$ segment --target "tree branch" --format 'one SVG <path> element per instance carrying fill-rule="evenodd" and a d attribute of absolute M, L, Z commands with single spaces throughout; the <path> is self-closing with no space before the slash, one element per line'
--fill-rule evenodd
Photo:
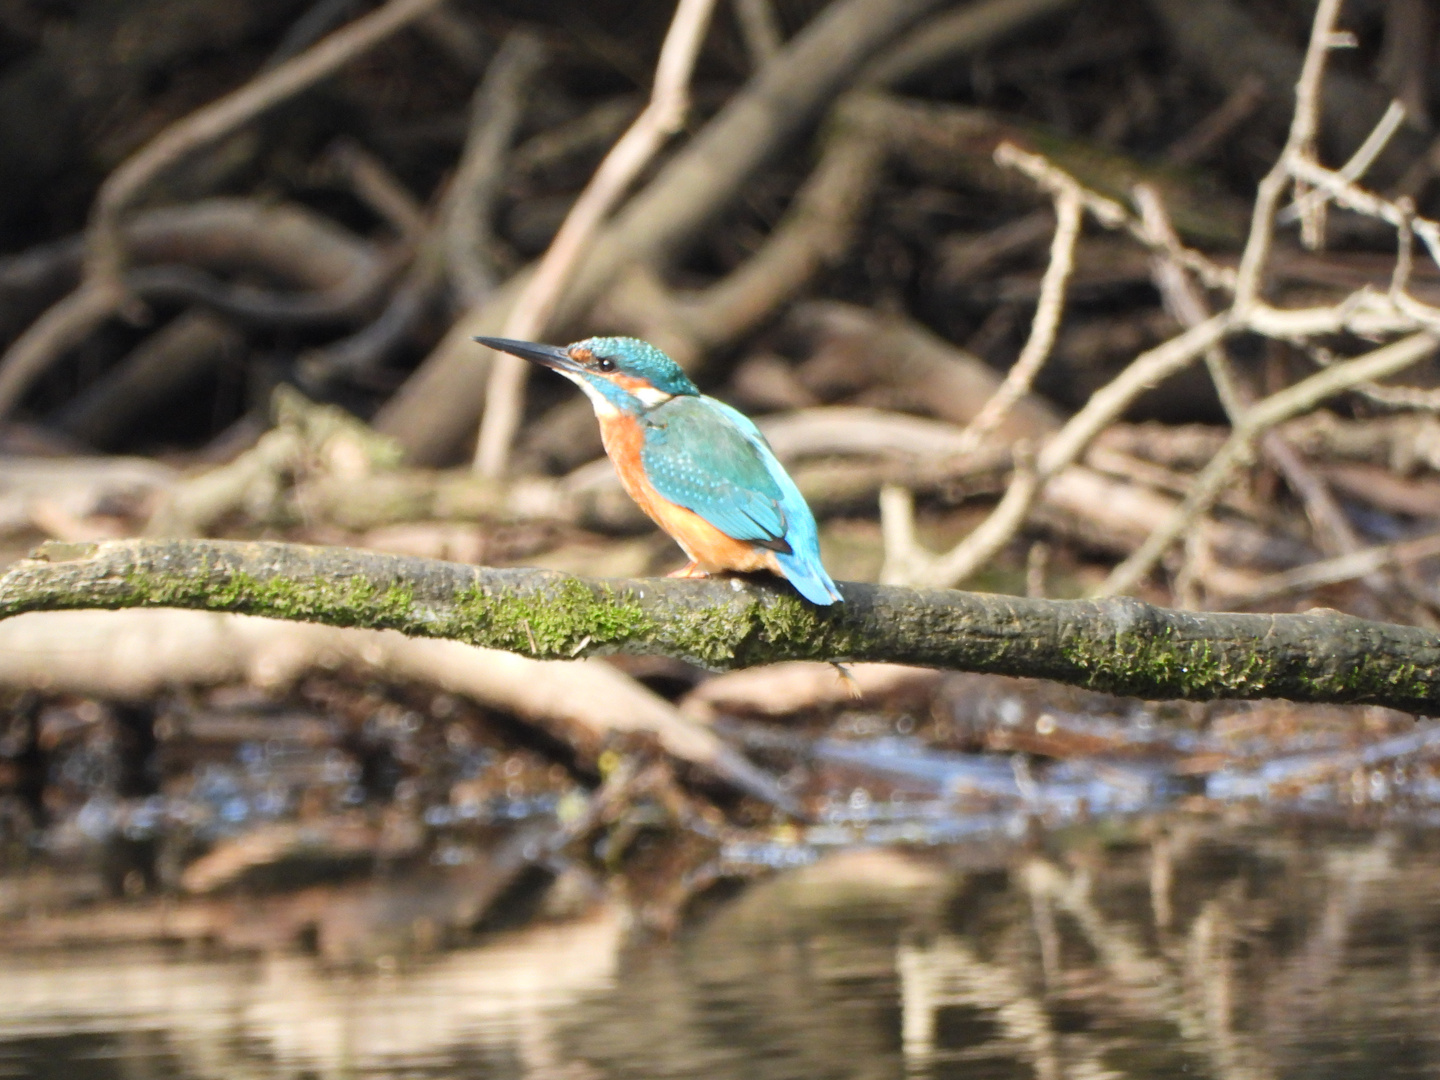
<path fill-rule="evenodd" d="M 718 670 L 784 660 L 873 660 L 1046 678 L 1099 690 L 1152 698 L 1288 698 L 1304 701 L 1372 703 L 1413 711 L 1433 711 L 1440 702 L 1440 636 L 1424 629 L 1366 621 L 1329 610 L 1302 615 L 1170 612 L 1132 599 L 1060 601 L 846 583 L 845 603 L 823 610 L 801 602 L 784 583 L 655 579 L 596 581 L 540 570 L 483 568 L 355 550 L 263 542 L 129 540 L 80 545 L 48 544 L 0 577 L 0 620 L 29 611 L 93 608 L 172 607 L 243 613 L 333 625 L 393 629 L 418 637 L 448 638 L 549 659 L 624 651 L 679 656 Z"/>
<path fill-rule="evenodd" d="M 714 0 L 678 0 L 657 64 L 650 102 L 608 153 L 578 197 L 505 320 L 504 336 L 521 339 L 542 337 L 570 281 L 598 230 L 634 181 L 670 137 L 682 129 L 690 105 L 689 80 L 700 53 L 713 10 Z M 510 449 L 524 409 L 523 393 L 530 363 L 508 354 L 499 354 L 490 368 L 474 464 L 483 477 L 499 478 L 508 466 Z"/>

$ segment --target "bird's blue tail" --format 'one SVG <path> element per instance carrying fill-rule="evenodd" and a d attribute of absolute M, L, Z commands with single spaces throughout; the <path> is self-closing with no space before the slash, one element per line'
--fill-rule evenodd
<path fill-rule="evenodd" d="M 788 554 L 777 553 L 776 558 L 787 579 L 805 598 L 818 605 L 828 605 L 844 600 L 837 587 L 820 562 L 817 553 L 813 554 L 804 547 Z"/>
<path fill-rule="evenodd" d="M 804 597 L 816 605 L 827 606 L 845 599 L 823 566 L 819 549 L 818 529 L 808 505 L 792 479 L 775 456 L 769 444 L 752 420 L 733 408 L 713 398 L 705 398 L 706 402 L 729 419 L 750 439 L 781 495 L 780 504 L 785 524 L 784 538 L 791 548 L 789 553 L 776 553 L 776 559 L 785 576 Z"/>

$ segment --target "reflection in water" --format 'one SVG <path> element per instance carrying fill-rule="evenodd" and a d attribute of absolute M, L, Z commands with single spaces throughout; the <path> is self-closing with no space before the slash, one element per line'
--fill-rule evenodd
<path fill-rule="evenodd" d="M 798 1078 L 1213 1078 L 1225 1080 L 1429 1077 L 1440 1073 L 1440 846 L 1420 835 L 1268 830 L 1252 833 L 1198 820 L 1175 820 L 1144 842 L 1102 842 L 1092 834 L 1009 860 L 956 850 L 915 858 L 884 850 L 847 852 L 757 885 L 696 918 L 674 941 L 632 940 L 613 909 L 570 923 L 499 936 L 488 944 L 380 971 L 328 973 L 312 958 L 285 955 L 239 960 L 157 950 L 18 952 L 0 960 L 0 1076 L 245 1078 L 454 1077 L 585 1080 L 614 1077 Z"/>
<path fill-rule="evenodd" d="M 44 952 L 6 956 L 0 1012 L 0 1076 L 37 1075 L 38 1047 L 73 1057 L 63 1075 L 76 1078 L 109 1076 L 105 1059 L 132 1057 L 130 1032 L 155 1034 L 132 1076 L 169 1075 L 210 1078 L 387 1075 L 397 1070 L 420 1076 L 432 1069 L 448 1074 L 458 1062 L 478 1063 L 474 1076 L 533 1075 L 550 1061 L 557 1020 L 568 1006 L 590 995 L 603 994 L 612 984 L 623 930 L 613 912 L 605 911 L 585 920 L 512 934 L 485 947 L 449 953 L 409 969 L 363 974 L 325 974 L 309 957 L 277 956 L 248 961 L 191 959 L 154 949 L 118 951 L 108 955 Z"/>

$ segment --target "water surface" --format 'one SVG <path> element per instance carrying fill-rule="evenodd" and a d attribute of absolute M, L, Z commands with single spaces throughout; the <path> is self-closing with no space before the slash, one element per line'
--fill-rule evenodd
<path fill-rule="evenodd" d="M 163 946 L 19 950 L 0 957 L 0 1077 L 331 1079 L 361 1077 L 547 1078 L 695 1077 L 758 1080 L 849 1078 L 1295 1078 L 1359 1080 L 1440 1076 L 1440 846 L 1423 832 L 1239 826 L 1178 818 L 1120 838 L 1092 834 L 1049 838 L 1046 850 L 1004 855 L 957 848 L 911 854 L 882 850 L 844 852 L 713 901 L 669 940 L 630 931 L 619 908 L 606 905 L 583 918 L 496 935 L 475 947 L 340 971 L 296 953 L 242 956 Z"/>

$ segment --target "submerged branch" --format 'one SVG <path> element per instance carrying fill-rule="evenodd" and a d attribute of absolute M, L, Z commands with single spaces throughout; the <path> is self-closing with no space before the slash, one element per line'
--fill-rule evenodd
<path fill-rule="evenodd" d="M 719 670 L 785 660 L 872 660 L 1045 678 L 1137 697 L 1205 699 L 1281 697 L 1304 701 L 1372 703 L 1423 713 L 1440 704 L 1440 635 L 1423 629 L 1362 620 L 1329 610 L 1304 614 L 1225 614 L 1171 611 L 1122 597 L 1096 601 L 1048 601 L 947 590 L 925 590 L 846 583 L 846 602 L 824 610 L 801 602 L 783 583 L 654 579 L 597 581 L 541 570 L 484 568 L 348 549 L 265 542 L 131 540 L 79 545 L 47 545 L 0 577 L 0 620 L 26 611 L 157 606 L 235 612 L 334 625 L 394 629 L 413 636 L 453 639 L 548 659 L 618 652 L 671 655 Z"/>

